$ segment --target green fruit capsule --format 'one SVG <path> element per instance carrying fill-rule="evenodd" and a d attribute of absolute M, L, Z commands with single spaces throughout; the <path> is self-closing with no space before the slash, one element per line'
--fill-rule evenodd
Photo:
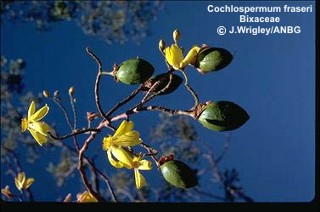
<path fill-rule="evenodd" d="M 221 48 L 217 48 L 207 47 L 203 49 L 198 53 L 196 62 L 195 66 L 200 73 L 204 74 L 209 73 L 213 71 L 218 71 L 224 68 L 232 62 L 233 57 L 230 52 L 225 49 Z"/>
<path fill-rule="evenodd" d="M 121 63 L 118 70 L 117 70 L 115 75 L 117 79 L 121 82 L 129 85 L 142 83 L 149 79 L 152 75 L 154 71 L 153 67 L 150 63 L 145 60 L 138 58 L 133 58 L 135 59 L 130 59 L 125 61 Z"/>
<path fill-rule="evenodd" d="M 172 185 L 176 187 L 185 189 L 188 188 L 198 185 L 198 180 L 196 174 L 196 172 L 189 167 L 189 166 L 182 162 L 177 160 L 171 160 L 162 164 L 160 167 L 161 172 L 166 181 Z"/>
<path fill-rule="evenodd" d="M 236 129 L 243 125 L 249 118 L 249 116 L 245 110 L 236 104 L 232 102 L 226 101 L 220 101 L 218 102 L 209 102 L 203 109 L 198 118 L 198 121 L 205 127 L 211 130 L 218 131 L 227 131 Z"/>
<path fill-rule="evenodd" d="M 143 87 L 142 88 L 143 91 L 147 91 L 155 85 L 154 90 L 152 93 L 156 93 L 159 92 L 158 96 L 159 95 L 163 95 L 171 93 L 177 89 L 183 81 L 183 79 L 179 76 L 175 74 L 171 73 L 163 73 L 151 78 L 147 81 L 145 82 Z M 157 83 L 157 85 L 154 84 Z"/>

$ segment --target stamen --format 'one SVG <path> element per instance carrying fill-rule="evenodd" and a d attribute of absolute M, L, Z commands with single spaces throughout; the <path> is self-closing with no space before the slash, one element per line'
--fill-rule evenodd
<path fill-rule="evenodd" d="M 28 122 L 27 118 L 22 118 L 21 121 L 21 131 L 24 132 L 27 130 L 28 126 Z"/>

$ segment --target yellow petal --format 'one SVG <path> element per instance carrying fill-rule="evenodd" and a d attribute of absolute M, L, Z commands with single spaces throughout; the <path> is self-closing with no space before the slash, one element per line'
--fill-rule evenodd
<path fill-rule="evenodd" d="M 20 172 L 19 174 L 18 172 L 17 180 L 20 182 L 24 183 L 25 179 L 25 173 L 24 172 Z"/>
<path fill-rule="evenodd" d="M 44 122 L 33 122 L 29 123 L 28 127 L 41 134 L 45 136 L 48 136 L 48 131 L 52 130 L 51 129 L 51 127 L 47 124 Z"/>
<path fill-rule="evenodd" d="M 133 122 L 131 121 L 128 122 L 124 120 L 123 122 L 122 120 L 122 122 L 113 136 L 114 138 L 122 135 L 126 133 L 127 132 L 132 131 L 132 130 L 134 126 Z"/>
<path fill-rule="evenodd" d="M 117 161 L 115 161 L 112 157 L 111 151 L 107 151 L 107 154 L 110 164 L 116 168 L 123 168 L 123 164 L 121 162 Z"/>
<path fill-rule="evenodd" d="M 22 189 L 22 183 L 21 182 L 16 179 L 18 178 L 15 178 L 15 185 L 19 191 L 20 190 Z"/>
<path fill-rule="evenodd" d="M 28 178 L 24 184 L 23 187 L 23 189 L 28 189 L 34 181 L 34 178 Z"/>
<path fill-rule="evenodd" d="M 32 115 L 29 117 L 28 118 L 29 121 L 38 121 L 42 119 L 48 112 L 49 111 L 49 107 L 46 105 L 45 105 Z"/>
<path fill-rule="evenodd" d="M 80 203 L 89 202 L 98 202 L 97 200 L 90 192 L 86 191 L 84 193 L 77 195 L 77 202 L 82 202 Z"/>
<path fill-rule="evenodd" d="M 115 145 L 124 146 L 122 147 L 133 146 L 142 143 L 142 140 L 140 138 L 140 134 L 136 131 L 131 131 L 124 134 L 119 137 L 118 137 L 113 141 Z"/>
<path fill-rule="evenodd" d="M 29 131 L 34 138 L 41 147 L 44 143 L 46 143 L 48 139 L 47 138 L 47 137 L 43 135 L 31 128 L 28 128 Z"/>
<path fill-rule="evenodd" d="M 35 103 L 36 102 L 32 101 L 29 107 L 28 112 L 28 120 L 35 112 Z"/>
<path fill-rule="evenodd" d="M 123 149 L 120 147 L 115 147 L 113 146 L 110 150 L 113 156 L 119 161 L 125 165 L 127 166 L 125 167 L 133 168 L 133 163 L 132 159 L 128 153 L 128 152 Z"/>
<path fill-rule="evenodd" d="M 152 165 L 151 161 L 143 160 L 139 161 L 140 164 L 138 168 L 140 170 L 151 170 L 152 169 Z"/>
<path fill-rule="evenodd" d="M 200 49 L 201 48 L 195 45 L 194 47 L 190 49 L 190 50 L 186 56 L 180 64 L 180 68 L 183 68 L 189 64 L 194 62 L 198 53 Z"/>
<path fill-rule="evenodd" d="M 18 172 L 18 175 L 15 179 L 15 184 L 16 186 L 20 191 L 23 187 L 23 185 L 25 181 L 25 174 L 24 172 L 20 172 L 19 174 Z"/>
<path fill-rule="evenodd" d="M 142 174 L 140 173 L 138 169 L 134 169 L 135 180 L 136 186 L 138 189 L 139 189 L 146 185 L 146 181 Z"/>
<path fill-rule="evenodd" d="M 183 54 L 181 48 L 176 44 L 172 44 L 172 45 L 164 49 L 164 51 L 165 57 L 167 61 L 175 70 L 179 70 L 180 63 L 183 61 Z"/>

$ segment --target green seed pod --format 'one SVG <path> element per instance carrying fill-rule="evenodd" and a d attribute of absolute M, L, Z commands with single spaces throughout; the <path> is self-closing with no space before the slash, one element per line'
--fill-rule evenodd
<path fill-rule="evenodd" d="M 155 93 L 159 92 L 158 96 L 159 95 L 163 95 L 171 93 L 177 89 L 183 81 L 183 79 L 179 76 L 175 74 L 171 73 L 163 73 L 151 78 L 147 81 L 145 82 L 143 87 L 142 88 L 143 91 L 147 91 L 154 85 L 155 85 L 153 93 Z M 156 86 L 155 83 L 158 83 Z"/>
<path fill-rule="evenodd" d="M 233 57 L 230 52 L 225 49 L 221 48 L 205 47 L 198 53 L 197 58 L 195 65 L 195 66 L 200 73 L 204 74 L 209 73 L 213 71 L 218 71 L 222 69 L 231 63 Z"/>
<path fill-rule="evenodd" d="M 130 85 L 135 84 L 139 84 L 144 82 L 151 77 L 154 71 L 153 67 L 150 63 L 145 60 L 138 58 L 133 58 L 135 59 L 130 59 L 125 61 L 121 63 L 118 70 L 117 70 L 115 75 L 118 80 L 123 83 Z"/>
<path fill-rule="evenodd" d="M 198 121 L 205 127 L 211 130 L 218 131 L 227 131 L 236 129 L 243 125 L 249 118 L 249 116 L 245 110 L 236 104 L 232 102 L 226 101 L 221 101 L 217 102 L 209 102 L 202 110 L 199 117 L 198 116 Z"/>
<path fill-rule="evenodd" d="M 185 189 L 188 188 L 198 185 L 198 180 L 196 174 L 196 172 L 189 167 L 189 166 L 182 162 L 177 160 L 171 160 L 162 164 L 160 167 L 161 172 L 166 181 L 172 185 L 176 187 Z"/>

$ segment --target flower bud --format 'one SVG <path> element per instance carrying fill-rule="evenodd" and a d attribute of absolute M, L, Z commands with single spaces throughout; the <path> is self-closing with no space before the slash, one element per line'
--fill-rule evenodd
<path fill-rule="evenodd" d="M 160 164 L 160 169 L 163 176 L 167 182 L 176 187 L 184 189 L 192 187 L 198 185 L 198 181 L 195 170 L 193 170 L 187 165 L 181 161 L 177 160 L 172 160 L 164 162 L 161 166 Z"/>
<path fill-rule="evenodd" d="M 214 71 L 218 71 L 224 68 L 232 62 L 233 57 L 230 52 L 225 49 L 221 48 L 205 47 L 201 49 L 197 56 L 197 59 L 195 64 L 194 65 L 200 73 L 205 74 Z"/>
<path fill-rule="evenodd" d="M 180 31 L 177 29 L 176 28 L 173 32 L 173 39 L 176 44 L 180 38 Z"/>
<path fill-rule="evenodd" d="M 142 88 L 143 91 L 148 91 L 155 83 L 159 83 L 153 88 L 155 89 L 151 92 L 154 93 L 160 92 L 159 93 L 158 95 L 163 95 L 171 93 L 177 89 L 183 81 L 183 79 L 179 76 L 175 74 L 171 73 L 163 73 L 151 78 L 145 82 Z"/>
<path fill-rule="evenodd" d="M 161 39 L 159 42 L 159 49 L 162 53 L 166 47 L 165 41 Z"/>
<path fill-rule="evenodd" d="M 72 85 L 69 89 L 69 91 L 68 91 L 70 96 L 73 96 L 74 92 L 74 87 Z"/>
<path fill-rule="evenodd" d="M 236 104 L 232 102 L 226 101 L 221 101 L 217 102 L 210 102 L 205 106 L 203 108 L 199 115 L 198 120 L 203 126 L 211 130 L 218 131 L 227 131 L 236 129 L 243 125 L 249 118 L 249 116 L 245 110 Z"/>
<path fill-rule="evenodd" d="M 115 75 L 117 80 L 125 84 L 131 85 L 134 84 L 139 84 L 144 82 L 149 79 L 152 75 L 154 71 L 153 67 L 150 63 L 145 60 L 138 58 L 133 58 L 135 59 L 130 59 L 123 62 L 116 71 Z"/>
<path fill-rule="evenodd" d="M 54 96 L 56 99 L 59 95 L 59 90 L 55 90 L 54 92 Z"/>
<path fill-rule="evenodd" d="M 43 90 L 43 95 L 45 98 L 49 98 L 50 97 L 50 93 L 46 90 Z"/>

